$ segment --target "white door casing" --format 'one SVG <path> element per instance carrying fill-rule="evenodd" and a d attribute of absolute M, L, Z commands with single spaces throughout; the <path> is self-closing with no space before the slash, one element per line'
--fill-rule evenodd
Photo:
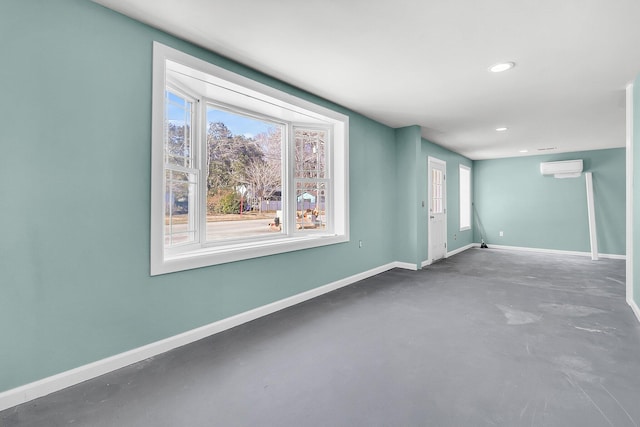
<path fill-rule="evenodd" d="M 428 256 L 429 264 L 446 257 L 446 246 L 447 242 L 446 231 L 446 162 L 433 157 L 428 157 L 428 181 L 427 185 L 428 191 Z"/>

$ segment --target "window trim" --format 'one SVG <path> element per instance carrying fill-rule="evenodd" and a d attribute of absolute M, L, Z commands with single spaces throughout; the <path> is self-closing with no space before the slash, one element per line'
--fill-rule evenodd
<path fill-rule="evenodd" d="M 471 184 L 471 168 L 463 164 L 459 164 L 459 183 L 458 187 L 459 191 L 459 231 L 464 231 L 471 230 L 472 216 L 472 200 L 471 193 L 472 195 Z M 462 170 L 468 171 L 468 185 L 469 189 L 468 194 L 468 215 L 469 221 L 468 225 L 462 225 L 462 199 L 463 195 L 461 190 L 462 184 Z"/>
<path fill-rule="evenodd" d="M 263 84 L 154 41 L 153 50 L 152 123 L 150 229 L 150 275 L 156 275 L 306 249 L 345 242 L 349 242 L 349 158 L 349 117 L 345 115 Z M 329 164 L 332 183 L 331 204 L 332 234 L 315 232 L 302 234 L 296 233 L 279 235 L 272 238 L 258 238 L 250 242 L 236 241 L 218 245 L 204 245 L 187 252 L 169 254 L 164 245 L 164 96 L 167 75 L 166 66 L 168 60 L 230 83 L 230 87 L 240 88 L 249 96 L 283 109 L 293 111 L 328 123 L 334 137 Z M 294 182 L 293 177 L 288 177 L 287 185 L 291 188 Z M 289 121 L 289 126 L 300 125 L 297 121 Z"/>

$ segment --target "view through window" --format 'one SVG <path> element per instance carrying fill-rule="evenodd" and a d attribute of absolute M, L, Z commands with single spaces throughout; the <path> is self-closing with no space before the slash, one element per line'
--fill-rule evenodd
<path fill-rule="evenodd" d="M 154 47 L 154 110 L 152 168 L 152 274 L 157 274 L 348 241 L 348 117 L 309 102 L 296 98 L 193 58 L 157 43 Z"/>
<path fill-rule="evenodd" d="M 281 232 L 282 190 L 282 145 L 283 125 L 265 121 L 223 110 L 213 105 L 208 105 L 206 111 L 206 155 L 207 159 L 206 230 L 206 241 L 214 241 L 231 238 L 249 237 L 264 234 Z"/>

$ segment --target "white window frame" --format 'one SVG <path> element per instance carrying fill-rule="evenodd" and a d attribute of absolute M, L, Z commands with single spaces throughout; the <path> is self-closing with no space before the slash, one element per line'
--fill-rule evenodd
<path fill-rule="evenodd" d="M 316 247 L 341 243 L 349 241 L 348 153 L 349 117 L 332 110 L 265 85 L 154 41 L 153 52 L 151 194 L 150 275 L 156 275 Z M 276 235 L 260 236 L 250 240 L 232 240 L 210 244 L 204 242 L 194 245 L 186 245 L 182 248 L 165 248 L 164 240 L 165 218 L 165 172 L 164 155 L 165 89 L 167 85 L 167 66 L 181 70 L 188 69 L 208 79 L 206 83 L 253 104 L 257 110 L 225 100 L 211 99 L 204 95 L 200 98 L 203 103 L 211 101 L 269 118 L 285 125 L 290 134 L 294 126 L 328 129 L 331 138 L 328 147 L 327 169 L 330 180 L 326 213 L 330 224 L 327 230 L 315 230 L 301 231 L 295 229 L 295 200 L 292 143 L 284 159 L 283 184 L 282 190 L 288 203 L 283 209 L 285 229 Z M 205 184 L 202 173 L 198 179 L 200 186 L 197 192 L 198 220 L 195 226 L 202 231 L 203 224 Z M 194 138 L 192 150 L 198 144 Z M 261 108 L 270 112 L 266 115 Z"/>
<path fill-rule="evenodd" d="M 470 230 L 471 228 L 472 213 L 471 208 L 471 168 L 463 164 L 459 164 L 459 221 L 460 231 Z M 468 174 L 468 183 L 467 181 L 468 189 L 466 196 L 463 192 L 463 176 L 464 172 Z M 465 203 L 468 217 L 468 222 L 463 223 L 463 212 L 465 209 Z"/>

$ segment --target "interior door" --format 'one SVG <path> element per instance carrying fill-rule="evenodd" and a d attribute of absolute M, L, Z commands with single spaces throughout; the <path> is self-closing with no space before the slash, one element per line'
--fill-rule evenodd
<path fill-rule="evenodd" d="M 429 217 L 428 230 L 428 260 L 432 263 L 445 257 L 446 253 L 446 172 L 446 162 L 430 157 L 428 161 Z"/>

